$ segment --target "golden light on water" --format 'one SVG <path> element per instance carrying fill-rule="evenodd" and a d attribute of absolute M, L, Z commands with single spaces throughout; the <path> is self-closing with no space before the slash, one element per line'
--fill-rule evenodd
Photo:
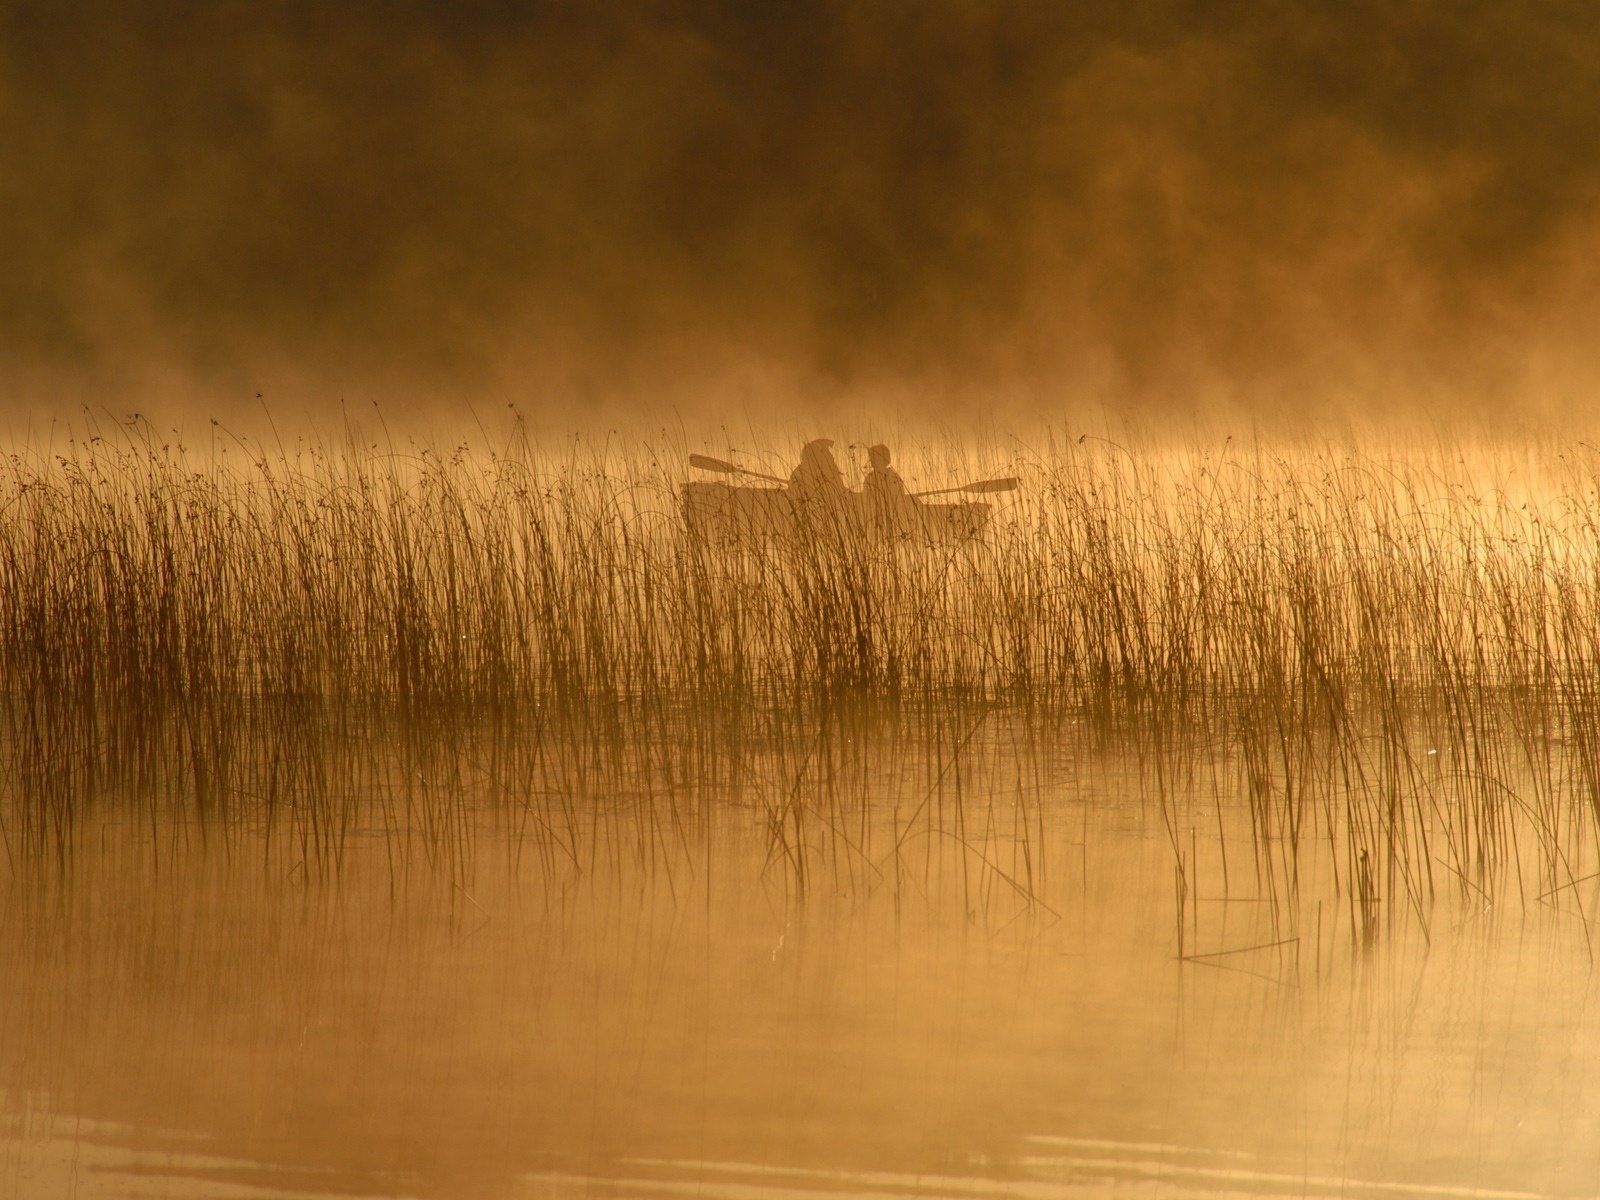
<path fill-rule="evenodd" d="M 1593 966 L 1600 867 L 1600 473 L 1590 425 L 1597 115 L 1583 15 L 1548 6 L 1329 12 L 1318 6 L 737 4 L 211 8 L 17 3 L 0 16 L 0 207 L 10 239 L 0 298 L 0 1196 L 949 1196 L 1583 1196 L 1600 1180 Z"/>

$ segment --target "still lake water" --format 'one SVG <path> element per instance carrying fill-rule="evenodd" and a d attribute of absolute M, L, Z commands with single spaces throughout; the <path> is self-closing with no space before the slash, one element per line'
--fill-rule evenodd
<path fill-rule="evenodd" d="M 1424 924 L 1397 916 L 1358 934 L 1349 904 L 1308 849 L 1296 905 L 1264 903 L 1243 801 L 1224 785 L 1163 812 L 1139 763 L 1089 747 L 1025 765 L 998 738 L 951 794 L 947 775 L 889 760 L 823 805 L 803 774 L 782 803 L 709 802 L 686 819 L 596 791 L 557 854 L 524 824 L 485 821 L 439 862 L 381 829 L 351 835 L 337 872 L 309 867 L 291 837 L 269 842 L 248 825 L 209 832 L 110 813 L 83 830 L 69 867 L 13 864 L 0 903 L 0 1195 L 8 1197 L 803 1197 L 1600 1196 L 1600 1021 L 1591 937 L 1596 885 L 1501 898 L 1442 888 Z"/>

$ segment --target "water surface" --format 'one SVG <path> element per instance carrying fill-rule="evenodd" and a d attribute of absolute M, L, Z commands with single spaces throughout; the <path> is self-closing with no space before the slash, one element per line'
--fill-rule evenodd
<path fill-rule="evenodd" d="M 1179 801 L 1153 783 L 1149 763 L 1063 734 L 1043 754 L 1000 732 L 971 741 L 954 771 L 887 744 L 844 747 L 856 773 L 792 768 L 702 805 L 677 785 L 664 806 L 602 774 L 558 853 L 539 822 L 468 821 L 470 846 L 431 854 L 387 828 L 352 831 L 337 870 L 321 869 L 294 837 L 269 841 L 251 824 L 205 831 L 107 812 L 82 830 L 68 865 L 14 863 L 0 910 L 0 1100 L 5 1116 L 0 1192 L 20 1197 L 961 1196 L 1575 1196 L 1596 1194 L 1600 1173 L 1600 1006 L 1593 1000 L 1592 881 L 1524 900 L 1440 887 L 1423 924 L 1397 908 L 1366 921 L 1308 848 L 1295 904 L 1269 902 L 1238 777 L 1225 771 Z"/>

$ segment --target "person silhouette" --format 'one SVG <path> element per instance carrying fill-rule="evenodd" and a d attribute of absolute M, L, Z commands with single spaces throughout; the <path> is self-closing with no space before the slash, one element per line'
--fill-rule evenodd
<path fill-rule="evenodd" d="M 833 442 L 829 439 L 816 439 L 807 443 L 802 449 L 800 461 L 790 476 L 788 488 L 792 497 L 806 501 L 839 502 L 847 493 L 842 472 L 831 452 Z"/>
<path fill-rule="evenodd" d="M 889 448 L 883 444 L 876 444 L 868 448 L 870 468 L 863 482 L 863 492 L 874 515 L 883 518 L 893 518 L 909 513 L 916 505 L 898 471 L 892 466 Z"/>

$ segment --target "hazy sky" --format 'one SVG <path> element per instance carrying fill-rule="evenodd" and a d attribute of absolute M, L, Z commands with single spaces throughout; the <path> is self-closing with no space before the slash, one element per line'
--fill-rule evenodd
<path fill-rule="evenodd" d="M 390 3 L 0 0 L 0 405 L 12 412 L 75 401 L 227 411 L 261 392 L 295 410 L 376 398 L 395 406 L 615 407 L 848 405 L 883 397 L 950 410 L 1099 403 L 1159 414 L 1222 400 L 1265 411 L 1286 405 L 1585 406 L 1600 378 L 1600 25 L 1590 3 L 1368 0 L 1217 3 L 750 0 Z"/>

